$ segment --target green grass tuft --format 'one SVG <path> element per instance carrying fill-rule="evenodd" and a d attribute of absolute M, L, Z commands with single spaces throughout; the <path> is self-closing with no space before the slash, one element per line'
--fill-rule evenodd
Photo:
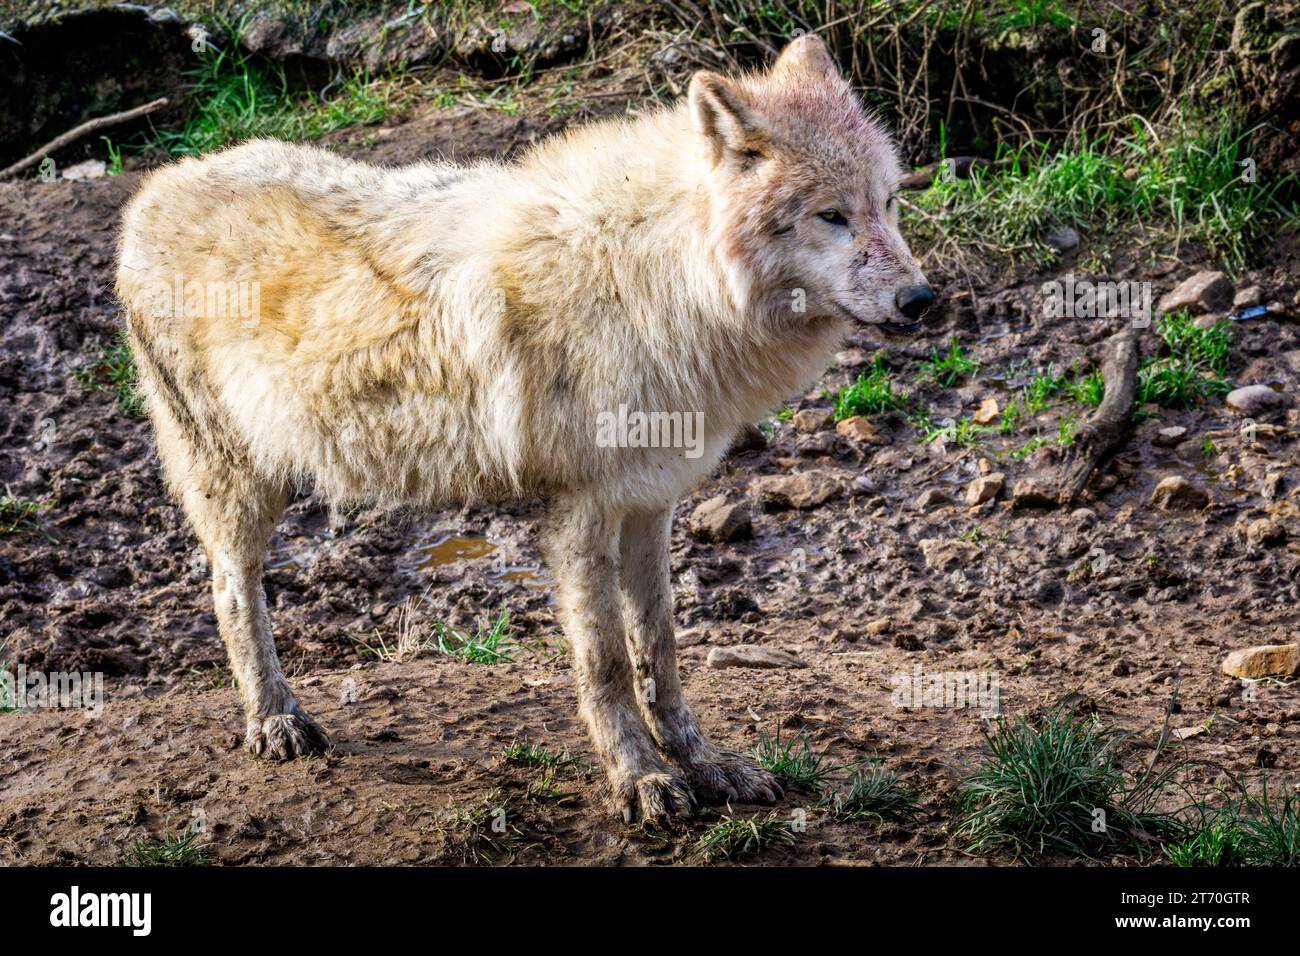
<path fill-rule="evenodd" d="M 855 416 L 863 416 L 882 413 L 902 407 L 902 398 L 894 390 L 891 376 L 882 356 L 877 355 L 868 371 L 859 375 L 854 382 L 841 388 L 834 401 L 834 419 L 838 421 Z"/>
<path fill-rule="evenodd" d="M 144 414 L 143 401 L 138 391 L 138 377 L 129 343 L 125 331 L 121 329 L 112 343 L 101 346 L 93 362 L 75 370 L 74 375 L 87 391 L 113 391 L 118 409 L 127 416 L 138 417 Z"/>
<path fill-rule="evenodd" d="M 714 862 L 721 859 L 731 860 L 754 856 L 773 846 L 788 846 L 796 843 L 796 836 L 790 825 L 773 812 L 764 817 L 740 818 L 728 817 L 716 824 L 703 834 L 695 845 L 691 855 L 702 862 Z"/>
<path fill-rule="evenodd" d="M 929 378 L 942 387 L 951 387 L 978 370 L 979 363 L 969 358 L 960 344 L 953 338 L 946 353 L 940 354 L 937 349 L 932 351 L 931 359 L 921 364 L 923 377 Z"/>
<path fill-rule="evenodd" d="M 849 778 L 847 791 L 826 801 L 837 817 L 880 824 L 888 821 L 914 824 L 921 814 L 917 791 L 902 785 L 894 772 L 885 770 L 879 763 L 872 762 L 854 771 Z"/>
<path fill-rule="evenodd" d="M 807 733 L 782 741 L 780 724 L 778 724 L 775 736 L 764 735 L 751 753 L 759 764 L 791 787 L 815 793 L 823 792 L 833 773 L 842 768 L 828 762 L 825 756 L 814 751 Z"/>
<path fill-rule="evenodd" d="M 207 865 L 206 845 L 198 840 L 198 831 L 191 831 L 182 836 L 160 839 L 134 840 L 128 849 L 122 853 L 121 865 L 132 867 L 198 867 Z"/>
<path fill-rule="evenodd" d="M 1146 836 L 1178 831 L 1176 820 L 1151 808 L 1154 799 L 1166 782 L 1167 775 L 1146 775 L 1130 786 L 1112 751 L 1124 737 L 1090 718 L 1059 708 L 1036 720 L 999 721 L 985 735 L 990 754 L 984 765 L 961 781 L 958 801 L 961 818 L 955 832 L 973 852 L 1008 851 L 1018 857 L 1035 857 L 1052 850 L 1087 856 L 1105 849 L 1144 852 Z"/>

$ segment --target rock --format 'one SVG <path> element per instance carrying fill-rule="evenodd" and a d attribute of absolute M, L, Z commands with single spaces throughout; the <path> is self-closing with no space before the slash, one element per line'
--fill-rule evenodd
<path fill-rule="evenodd" d="M 676 631 L 675 638 L 675 643 L 678 648 L 685 648 L 697 646 L 705 642 L 706 636 L 703 630 L 699 628 L 684 628 Z"/>
<path fill-rule="evenodd" d="M 916 506 L 921 512 L 947 506 L 952 504 L 952 499 L 944 490 L 937 488 L 928 488 L 916 499 Z"/>
<path fill-rule="evenodd" d="M 985 425 L 989 425 L 997 419 L 1000 413 L 1000 408 L 996 399 L 992 397 L 988 397 L 982 402 L 973 416 L 973 420 L 976 424 Z"/>
<path fill-rule="evenodd" d="M 1210 313 L 1198 316 L 1193 320 L 1193 324 L 1197 329 L 1204 330 L 1212 329 L 1225 319 L 1221 313 Z"/>
<path fill-rule="evenodd" d="M 1204 734 L 1208 731 L 1204 725 L 1189 726 L 1191 727 L 1174 728 L 1171 732 L 1173 736 L 1180 740 L 1184 740 Z"/>
<path fill-rule="evenodd" d="M 1132 668 L 1129 662 L 1124 659 L 1120 659 L 1112 666 L 1111 673 L 1113 676 L 1122 677 L 1128 676 L 1132 673 Z"/>
<path fill-rule="evenodd" d="M 883 635 L 891 632 L 893 627 L 893 623 L 891 619 L 887 617 L 882 617 L 871 621 L 866 624 L 865 629 L 866 633 L 873 635 Z"/>
<path fill-rule="evenodd" d="M 735 645 L 737 646 L 715 647 L 710 650 L 706 659 L 707 666 L 715 668 L 741 667 L 767 669 L 794 668 L 803 668 L 808 666 L 794 655 L 782 650 L 756 645 Z"/>
<path fill-rule="evenodd" d="M 758 479 L 752 484 L 751 488 L 758 500 L 768 507 L 808 509 L 819 506 L 841 494 L 843 489 L 839 480 L 827 472 L 812 470 L 785 476 L 766 476 Z"/>
<path fill-rule="evenodd" d="M 1003 473 L 998 472 L 982 476 L 971 481 L 966 488 L 965 500 L 968 506 L 977 506 L 995 498 L 1001 493 L 1005 485 L 1005 477 Z"/>
<path fill-rule="evenodd" d="M 836 427 L 836 432 L 858 443 L 873 444 L 888 444 L 888 440 L 883 436 L 869 420 L 861 416 L 853 416 L 839 422 Z"/>
<path fill-rule="evenodd" d="M 1300 643 L 1256 646 L 1235 650 L 1228 654 L 1222 665 L 1223 672 L 1232 676 L 1245 679 L 1257 679 L 1270 676 L 1290 676 L 1300 671 Z"/>
<path fill-rule="evenodd" d="M 724 496 L 719 495 L 704 502 L 694 509 L 688 520 L 689 530 L 697 539 L 722 543 L 752 538 L 752 523 L 748 508 L 743 503 L 729 502 Z"/>
<path fill-rule="evenodd" d="M 1074 228 L 1067 225 L 1062 225 L 1052 229 L 1043 236 L 1044 244 L 1062 254 L 1072 251 L 1078 247 L 1081 241 L 1079 233 Z"/>
<path fill-rule="evenodd" d="M 809 409 L 802 409 L 794 414 L 792 420 L 793 427 L 798 431 L 810 434 L 821 431 L 829 427 L 833 418 L 832 412 L 826 409 L 813 408 Z"/>
<path fill-rule="evenodd" d="M 1024 478 L 1017 481 L 1013 487 L 1012 492 L 1013 507 L 1055 507 L 1058 503 L 1057 495 L 1055 489 L 1051 488 L 1042 480 L 1033 478 Z"/>
<path fill-rule="evenodd" d="M 65 168 L 61 172 L 61 179 L 73 181 L 101 178 L 106 175 L 106 162 L 92 159 L 81 162 Z"/>
<path fill-rule="evenodd" d="M 1280 522 L 1271 518 L 1260 518 L 1249 523 L 1245 532 L 1248 541 L 1254 545 L 1264 547 L 1273 547 L 1285 543 L 1287 537 L 1285 528 Z"/>
<path fill-rule="evenodd" d="M 924 643 L 912 633 L 900 633 L 895 635 L 892 642 L 894 647 L 907 651 L 919 651 L 924 649 Z"/>
<path fill-rule="evenodd" d="M 1256 384 L 1233 389 L 1224 400 L 1229 407 L 1247 417 L 1252 417 L 1282 406 L 1286 404 L 1285 395 L 1266 385 Z"/>
<path fill-rule="evenodd" d="M 1188 433 L 1188 429 L 1181 426 L 1173 426 L 1159 429 L 1153 438 L 1151 443 L 1159 447 L 1168 448 L 1177 446 L 1185 437 Z"/>
<path fill-rule="evenodd" d="M 1210 496 L 1204 488 L 1181 476 L 1169 476 L 1160 481 L 1153 492 L 1151 500 L 1152 504 L 1164 511 L 1176 511 L 1201 510 L 1209 504 Z"/>
<path fill-rule="evenodd" d="M 1162 297 L 1158 305 L 1158 311 L 1166 314 L 1187 308 L 1194 313 L 1221 311 L 1230 307 L 1234 293 L 1233 284 L 1224 273 L 1217 271 L 1201 271 L 1185 280 L 1169 293 Z"/>
<path fill-rule="evenodd" d="M 920 541 L 920 546 L 927 568 L 934 570 L 947 571 L 971 561 L 981 552 L 977 545 L 958 539 L 928 539 Z"/>
<path fill-rule="evenodd" d="M 824 431 L 811 434 L 800 434 L 796 439 L 796 450 L 801 455 L 809 457 L 826 457 L 833 456 L 837 450 L 837 438 L 834 432 Z"/>
<path fill-rule="evenodd" d="M 727 452 L 730 457 L 753 451 L 761 451 L 767 447 L 767 439 L 763 432 L 756 426 L 750 424 L 742 427 L 732 441 Z"/>
<path fill-rule="evenodd" d="M 842 368 L 855 368 L 867 365 L 870 361 L 870 357 L 865 350 L 858 348 L 849 348 L 836 353 L 834 360 L 836 366 Z"/>
<path fill-rule="evenodd" d="M 1248 308 L 1260 304 L 1264 298 L 1263 289 L 1258 285 L 1251 285 L 1238 290 L 1234 296 L 1232 304 L 1234 309 Z"/>
<path fill-rule="evenodd" d="M 1085 507 L 1074 509 L 1070 516 L 1073 521 L 1081 528 L 1085 529 L 1094 525 L 1097 520 L 1097 514 L 1092 510 Z"/>
<path fill-rule="evenodd" d="M 1266 475 L 1262 483 L 1261 493 L 1264 498 L 1268 500 L 1273 500 L 1281 497 L 1286 489 L 1286 481 L 1283 472 L 1271 472 Z"/>

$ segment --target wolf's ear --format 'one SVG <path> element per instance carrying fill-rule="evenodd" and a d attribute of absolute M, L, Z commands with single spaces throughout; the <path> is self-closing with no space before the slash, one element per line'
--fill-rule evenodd
<path fill-rule="evenodd" d="M 699 71 L 692 76 L 688 91 L 690 111 L 696 129 L 710 143 L 714 164 L 728 157 L 744 157 L 757 152 L 764 139 L 756 113 L 741 89 L 721 75 L 708 71 Z"/>
<path fill-rule="evenodd" d="M 790 42 L 781 53 L 771 68 L 771 76 L 781 79 L 788 79 L 800 76 L 813 77 L 827 75 L 840 78 L 839 70 L 825 42 L 816 34 L 806 34 Z"/>

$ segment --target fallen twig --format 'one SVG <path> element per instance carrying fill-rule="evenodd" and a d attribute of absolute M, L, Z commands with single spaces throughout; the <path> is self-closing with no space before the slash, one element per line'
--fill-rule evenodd
<path fill-rule="evenodd" d="M 164 97 L 132 109 L 89 120 L 55 138 L 33 153 L 0 171 L 0 179 L 7 179 L 26 168 L 39 162 L 45 157 L 95 130 L 133 120 L 155 111 L 169 104 L 169 100 Z"/>
<path fill-rule="evenodd" d="M 1120 443 L 1127 429 L 1135 400 L 1140 351 L 1135 328 L 1130 325 L 1110 338 L 1102 370 L 1105 386 L 1102 402 L 1090 418 L 1079 428 L 1061 466 L 1058 499 L 1062 505 L 1069 504 L 1082 491 L 1094 470 Z"/>

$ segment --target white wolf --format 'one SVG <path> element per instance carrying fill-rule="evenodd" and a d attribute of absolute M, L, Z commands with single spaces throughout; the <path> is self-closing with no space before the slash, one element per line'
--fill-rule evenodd
<path fill-rule="evenodd" d="M 768 72 L 735 78 L 698 72 L 679 106 L 632 120 L 597 124 L 548 141 L 518 162 L 376 168 L 312 148 L 260 141 L 159 169 L 144 181 L 123 215 L 117 283 L 166 475 L 211 559 L 216 612 L 246 710 L 248 747 L 255 753 L 288 759 L 329 745 L 326 736 L 298 703 L 278 663 L 262 588 L 262 555 L 295 481 L 311 481 L 330 501 L 442 506 L 470 499 L 539 496 L 546 504 L 542 547 L 557 584 L 561 620 L 575 655 L 580 710 L 625 820 L 688 814 L 696 801 L 778 799 L 778 781 L 747 758 L 707 740 L 683 696 L 675 657 L 668 552 L 673 502 L 714 467 L 736 431 L 818 376 L 852 321 L 912 328 L 933 297 L 897 226 L 898 159 L 886 133 L 863 109 L 820 40 L 807 36 L 790 44 Z M 622 406 L 644 413 L 702 415 L 696 449 L 596 440 L 597 422 Z M 204 288 L 250 288 L 257 314 L 205 309 Z"/>

